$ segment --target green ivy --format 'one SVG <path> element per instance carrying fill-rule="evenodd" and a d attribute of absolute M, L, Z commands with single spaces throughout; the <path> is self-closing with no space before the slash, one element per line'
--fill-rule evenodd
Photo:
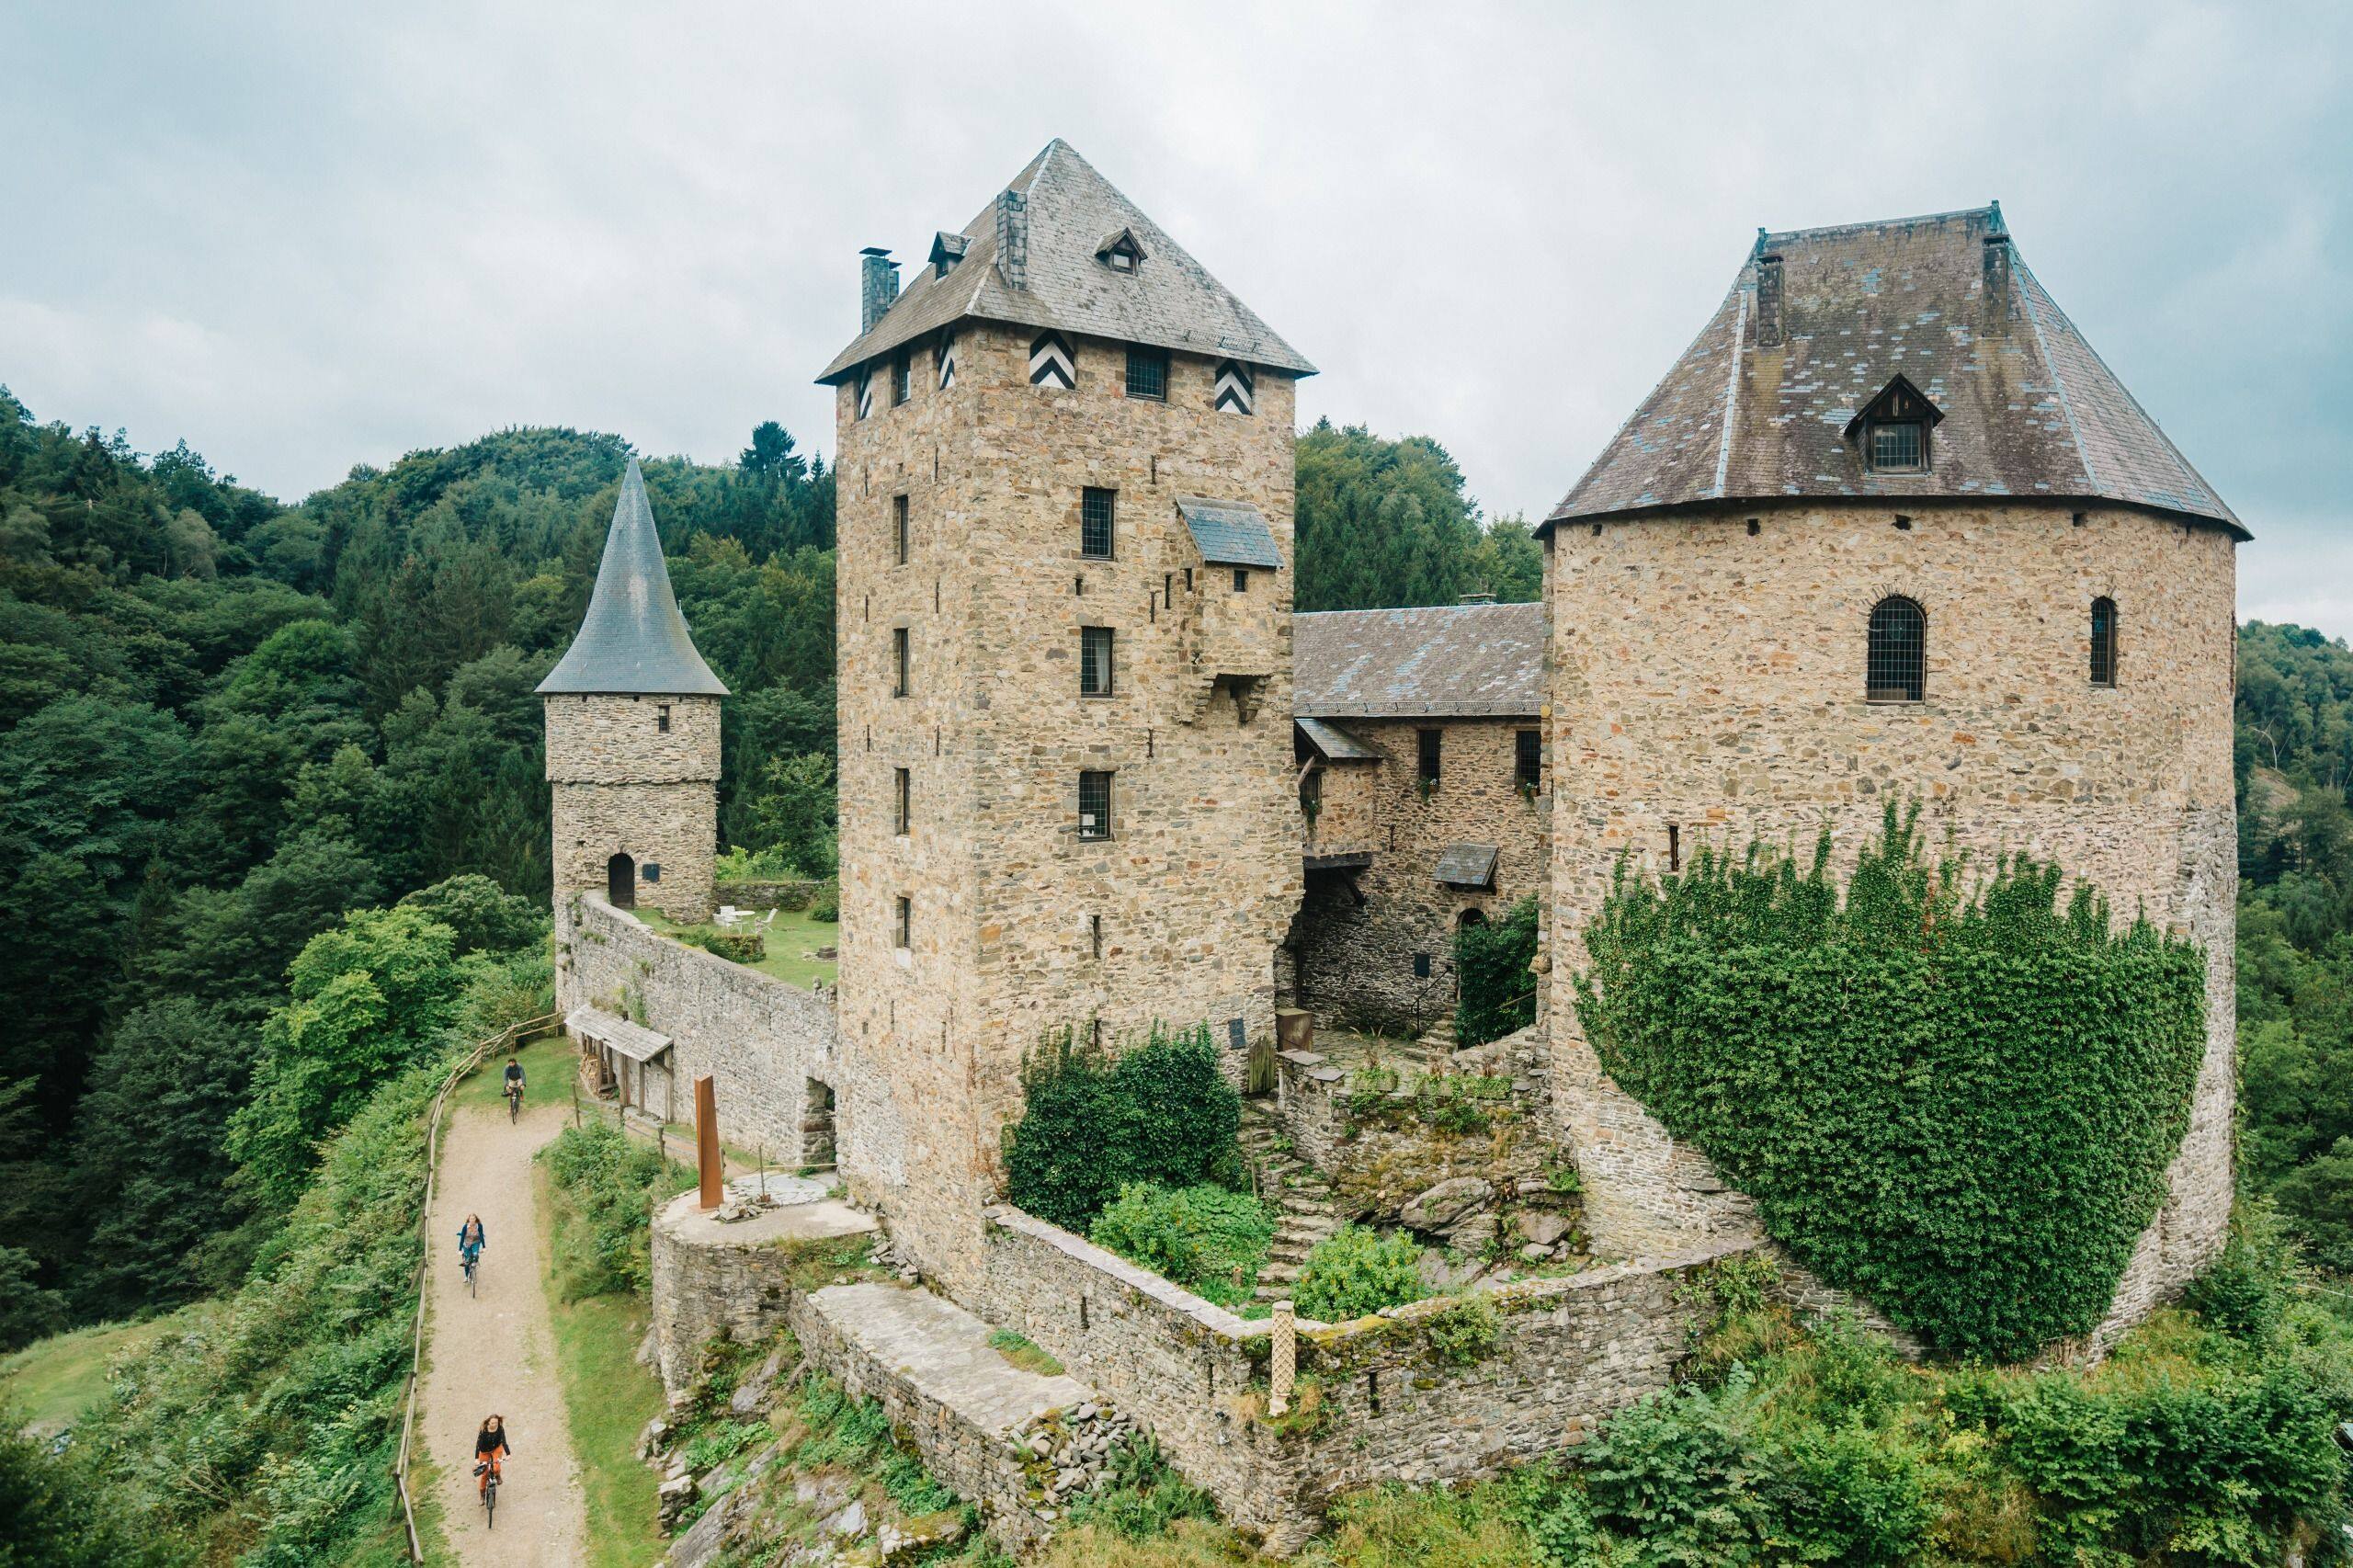
<path fill-rule="evenodd" d="M 2204 966 L 2200 949 L 2138 921 L 2118 933 L 2098 893 L 2083 887 L 2061 908 L 2059 866 L 2008 858 L 1969 895 L 1959 891 L 1963 865 L 1927 861 L 1913 813 L 1893 809 L 1839 897 L 1825 835 L 1807 867 L 1756 848 L 1737 859 L 1702 850 L 1683 873 L 1657 884 L 1620 870 L 1587 939 L 1593 964 L 1574 981 L 1579 1016 L 1608 1073 L 1757 1201 L 1767 1230 L 1829 1283 L 1861 1292 L 1929 1344 L 1951 1353 L 2018 1358 L 2099 1323 L 2135 1243 L 2163 1200 L 2165 1170 L 2184 1132 L 2204 1042 Z"/>
<path fill-rule="evenodd" d="M 1240 1096 L 1220 1074 L 1218 1053 L 1207 1025 L 1174 1034 L 1155 1024 L 1146 1043 L 1117 1058 L 1074 1042 L 1074 1030 L 1033 1053 L 1024 1065 L 1024 1116 L 1006 1131 L 1005 1153 L 1008 1195 L 1017 1208 L 1083 1235 L 1127 1184 L 1143 1182 L 1175 1188 L 1231 1180 L 1239 1175 Z"/>
<path fill-rule="evenodd" d="M 1460 926 L 1454 940 L 1460 986 L 1456 1020 L 1458 1043 L 1464 1047 L 1476 1046 L 1527 1027 L 1534 1022 L 1536 978 L 1529 967 L 1538 952 L 1539 912 L 1537 900 L 1532 896 L 1520 900 L 1500 921 Z"/>

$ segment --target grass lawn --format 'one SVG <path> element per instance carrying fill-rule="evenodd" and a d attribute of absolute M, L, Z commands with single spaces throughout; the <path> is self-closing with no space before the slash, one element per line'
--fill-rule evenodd
<path fill-rule="evenodd" d="M 747 966 L 800 990 L 808 991 L 813 981 L 822 979 L 829 986 L 836 982 L 838 965 L 835 960 L 806 958 L 801 955 L 838 943 L 840 926 L 836 923 L 819 921 L 804 911 L 777 911 L 775 922 L 763 932 L 767 956 L 759 964 Z M 631 912 L 651 928 L 675 937 L 684 928 L 654 909 L 642 907 Z"/>
<path fill-rule="evenodd" d="M 137 1323 L 91 1326 L 48 1337 L 0 1360 L 0 1399 L 37 1431 L 51 1432 L 70 1426 L 108 1392 L 107 1367 L 117 1356 L 139 1348 L 188 1322 L 191 1309 Z"/>
<path fill-rule="evenodd" d="M 529 1043 L 516 1053 L 526 1074 L 525 1108 L 556 1100 L 569 1104 L 571 1080 L 578 1047 L 566 1037 L 553 1034 Z M 503 1111 L 503 1077 L 506 1057 L 502 1054 L 486 1058 L 481 1069 L 461 1082 L 452 1095 L 452 1108 L 467 1106 Z"/>
<path fill-rule="evenodd" d="M 634 1359 L 650 1321 L 646 1303 L 628 1293 L 611 1293 L 564 1303 L 552 1273 L 546 1282 L 573 1447 L 581 1469 L 586 1512 L 588 1562 L 596 1568 L 641 1568 L 661 1551 L 655 1473 L 636 1458 L 637 1441 L 646 1423 L 667 1408 L 655 1373 Z M 535 1167 L 536 1209 L 555 1257 L 557 1229 L 574 1221 L 543 1167 Z"/>

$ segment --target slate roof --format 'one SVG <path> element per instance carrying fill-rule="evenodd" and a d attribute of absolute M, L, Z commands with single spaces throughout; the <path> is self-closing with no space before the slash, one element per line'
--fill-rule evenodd
<path fill-rule="evenodd" d="M 1451 886 L 1476 889 L 1492 887 L 1499 856 L 1498 846 L 1467 843 L 1448 845 L 1437 860 L 1433 871 L 1434 880 Z"/>
<path fill-rule="evenodd" d="M 1294 715 L 1319 718 L 1437 716 L 1535 716 L 1543 703 L 1544 607 L 1539 602 L 1302 613 L 1293 617 Z"/>
<path fill-rule="evenodd" d="M 564 1019 L 566 1030 L 575 1039 L 585 1039 L 608 1047 L 633 1061 L 645 1063 L 672 1048 L 672 1038 L 645 1028 L 623 1017 L 585 1005 L 573 1010 Z"/>
<path fill-rule="evenodd" d="M 1366 744 L 1338 726 L 1313 717 L 1296 717 L 1295 723 L 1310 744 L 1328 762 L 1384 761 L 1385 753 Z"/>
<path fill-rule="evenodd" d="M 590 601 L 578 633 L 558 665 L 536 689 L 542 694 L 638 694 L 726 696 L 727 690 L 698 653 L 676 601 L 637 460 L 631 458 L 622 484 Z"/>
<path fill-rule="evenodd" d="M 1028 225 L 1025 288 L 1011 288 L 997 266 L 996 201 L 995 198 L 961 231 L 966 241 L 963 258 L 940 278 L 927 267 L 918 272 L 879 322 L 842 350 L 816 379 L 836 382 L 863 363 L 961 319 L 975 318 L 1064 331 L 1237 359 L 1304 376 L 1315 369 L 1065 142 L 1056 138 L 1006 187 L 1024 196 Z M 1131 233 L 1147 259 L 1132 273 L 1117 273 L 1095 259 L 1097 246 L 1122 230 Z"/>
<path fill-rule="evenodd" d="M 1264 515 L 1251 504 L 1182 497 L 1176 504 L 1205 563 L 1279 569 L 1283 562 Z"/>
<path fill-rule="evenodd" d="M 1802 496 L 1965 497 L 2040 496 L 2131 503 L 2214 520 L 2247 539 L 2240 521 L 2125 389 L 2018 256 L 1995 205 L 1960 212 L 1779 233 L 1762 233 L 1711 320 L 1542 525 L 1694 505 Z M 1868 473 L 1847 424 L 1900 372 L 1945 415 L 1932 434 L 1928 473 Z M 1769 257 L 1779 256 L 1779 342 L 1774 342 L 1759 274 Z"/>

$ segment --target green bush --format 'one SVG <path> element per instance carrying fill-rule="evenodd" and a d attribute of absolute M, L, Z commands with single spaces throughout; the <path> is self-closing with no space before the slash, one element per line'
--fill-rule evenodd
<path fill-rule="evenodd" d="M 837 923 L 839 919 L 840 892 L 838 881 L 829 880 L 821 884 L 809 907 L 813 918 L 824 923 Z"/>
<path fill-rule="evenodd" d="M 1494 1349 L 1499 1336 L 1499 1321 L 1492 1302 L 1482 1295 L 1471 1295 L 1422 1323 L 1423 1335 L 1434 1358 L 1443 1363 L 1457 1366 L 1471 1366 L 1486 1358 Z"/>
<path fill-rule="evenodd" d="M 1575 982 L 1578 1015 L 1610 1075 L 1756 1199 L 1768 1230 L 1830 1283 L 1861 1292 L 1930 1345 L 1957 1353 L 2017 1358 L 2098 1324 L 2136 1242 L 2164 1198 L 2164 1172 L 2183 1134 L 2204 1041 L 2204 965 L 2199 949 L 2142 923 L 2113 932 L 2105 903 L 2086 888 L 2059 909 L 2060 869 L 2006 859 L 1970 898 L 1958 892 L 1961 867 L 1926 862 L 1914 818 L 1889 809 L 1882 837 L 1865 850 L 1841 900 L 1829 874 L 1826 836 L 1807 869 L 1754 848 L 1741 860 L 1701 851 L 1683 874 L 1658 885 L 1620 871 L 1586 941 L 1594 962 Z"/>
<path fill-rule="evenodd" d="M 1239 1096 L 1219 1074 L 1217 1051 L 1206 1025 L 1175 1034 L 1155 1024 L 1146 1043 L 1117 1059 L 1074 1042 L 1073 1032 L 1031 1055 L 1024 1065 L 1025 1108 L 1020 1119 L 1006 1130 L 1005 1153 L 1008 1195 L 1016 1207 L 1083 1235 L 1126 1185 L 1140 1182 L 1182 1188 L 1238 1175 Z"/>
<path fill-rule="evenodd" d="M 554 1268 L 561 1299 L 568 1302 L 613 1292 L 650 1290 L 650 1213 L 654 1203 L 681 1190 L 682 1171 L 666 1164 L 655 1150 L 601 1121 L 584 1128 L 566 1128 L 541 1153 L 563 1217 L 556 1236 Z"/>
<path fill-rule="evenodd" d="M 1211 1497 L 1184 1480 L 1165 1460 L 1150 1435 L 1137 1434 L 1112 1449 L 1108 1457 L 1106 1483 L 1097 1490 L 1080 1494 L 1071 1505 L 1069 1519 L 1073 1527 L 1096 1526 L 1125 1541 L 1157 1541 L 1166 1537 L 1176 1521 L 1187 1519 L 1212 1521 L 1218 1517 Z"/>
<path fill-rule="evenodd" d="M 757 964 L 766 957 L 764 936 L 759 931 L 733 931 L 714 926 L 696 926 L 680 932 L 687 939 L 718 956 L 741 964 Z"/>
<path fill-rule="evenodd" d="M 1274 1232 L 1274 1214 L 1251 1194 L 1207 1184 L 1175 1189 L 1140 1182 L 1124 1186 L 1118 1199 L 1097 1216 L 1090 1233 L 1093 1242 L 1149 1268 L 1221 1305 L 1236 1308 L 1250 1301 Z"/>
<path fill-rule="evenodd" d="M 1431 1292 L 1419 1274 L 1420 1247 L 1407 1234 L 1385 1233 L 1347 1223 L 1314 1245 L 1303 1260 L 1293 1289 L 1293 1305 L 1302 1315 L 1329 1323 L 1342 1322 L 1427 1297 Z"/>
<path fill-rule="evenodd" d="M 1539 903 L 1533 896 L 1521 900 L 1499 921 L 1459 926 L 1453 942 L 1460 984 L 1456 1018 L 1457 1042 L 1465 1047 L 1485 1043 L 1534 1023 L 1536 978 L 1529 968 L 1537 952 L 1539 937 Z"/>

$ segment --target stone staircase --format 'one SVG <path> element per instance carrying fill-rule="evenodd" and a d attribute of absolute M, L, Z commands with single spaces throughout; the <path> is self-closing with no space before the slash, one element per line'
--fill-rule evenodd
<path fill-rule="evenodd" d="M 1261 1198 L 1278 1210 L 1277 1228 L 1267 1260 L 1258 1276 L 1255 1297 L 1267 1301 L 1290 1300 L 1302 1262 L 1314 1244 L 1338 1229 L 1339 1220 L 1327 1180 L 1285 1148 L 1283 1131 L 1272 1101 L 1247 1097 L 1244 1100 L 1240 1140 L 1245 1160 L 1256 1176 Z"/>
<path fill-rule="evenodd" d="M 1444 1062 L 1457 1047 L 1456 1015 L 1449 1009 L 1419 1036 L 1415 1043 L 1425 1062 Z"/>

